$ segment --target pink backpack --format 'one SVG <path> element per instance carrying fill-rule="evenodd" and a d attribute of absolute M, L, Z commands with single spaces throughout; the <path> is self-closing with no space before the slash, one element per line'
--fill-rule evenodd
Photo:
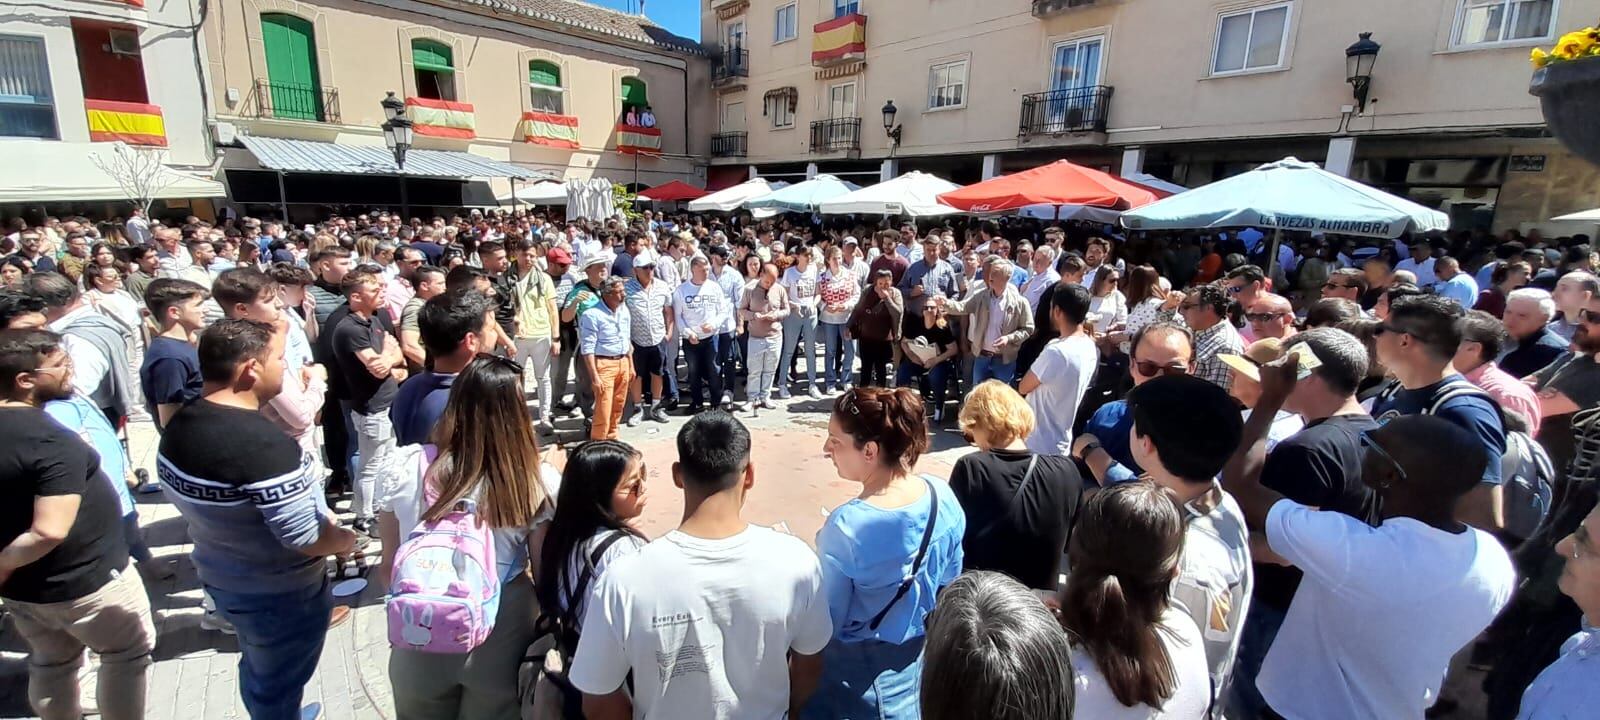
<path fill-rule="evenodd" d="M 436 522 L 422 522 L 396 550 L 387 607 L 389 637 L 392 647 L 439 654 L 464 654 L 483 644 L 493 629 L 501 593 L 492 531 L 475 513 L 476 502 L 465 498 L 448 514 Z M 426 481 L 426 469 L 436 455 L 436 447 L 427 444 L 417 455 L 426 508 L 437 499 L 437 493 Z"/>

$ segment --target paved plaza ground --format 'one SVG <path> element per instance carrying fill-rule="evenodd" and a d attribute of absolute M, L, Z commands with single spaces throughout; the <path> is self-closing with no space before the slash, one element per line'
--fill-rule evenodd
<path fill-rule="evenodd" d="M 149 584 L 158 637 L 147 702 L 148 720 L 229 720 L 246 717 L 237 692 L 237 644 L 231 636 L 201 628 L 201 590 L 188 556 L 191 549 L 182 518 L 160 493 L 136 497 L 149 544 L 160 559 L 178 572 L 174 579 Z M 757 478 L 744 515 L 750 522 L 781 528 L 811 542 L 830 510 L 854 495 L 859 488 L 839 478 L 822 451 L 831 399 L 797 398 L 752 418 L 748 412 L 737 413 L 752 431 Z M 388 720 L 395 717 L 387 670 L 388 646 L 381 587 L 372 586 L 354 602 L 350 619 L 329 632 L 318 671 L 306 690 L 305 703 L 321 702 L 326 720 Z M 640 526 L 653 538 L 675 527 L 683 510 L 682 492 L 673 486 L 670 466 L 676 455 L 674 439 L 685 418 L 673 415 L 669 424 L 646 422 L 635 428 L 622 427 L 621 436 L 644 452 L 648 465 L 648 507 Z M 32 717 L 26 699 L 26 648 L 8 621 L 0 629 L 0 718 Z M 919 463 L 919 470 L 946 478 L 954 461 L 969 451 L 949 421 L 933 433 L 933 451 Z M 1462 698 L 1463 708 L 1441 718 L 1481 719 L 1477 672 L 1455 677 L 1450 695 Z M 134 424 L 129 432 L 135 465 L 154 472 L 157 437 L 151 424 Z M 574 443 L 580 439 L 579 420 L 559 421 L 555 440 Z M 85 693 L 92 697 L 94 684 L 86 680 Z"/>

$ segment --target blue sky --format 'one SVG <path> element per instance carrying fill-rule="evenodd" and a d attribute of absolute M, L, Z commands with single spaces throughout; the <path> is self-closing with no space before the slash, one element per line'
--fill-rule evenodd
<path fill-rule="evenodd" d="M 696 40 L 700 38 L 700 0 L 645 0 L 646 15 L 653 21 L 676 34 Z M 640 0 L 587 0 L 597 4 L 628 12 L 636 12 Z"/>

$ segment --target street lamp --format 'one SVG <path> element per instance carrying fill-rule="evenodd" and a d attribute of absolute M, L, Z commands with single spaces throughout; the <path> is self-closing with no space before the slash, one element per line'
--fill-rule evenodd
<path fill-rule="evenodd" d="M 381 104 L 388 119 L 383 123 L 382 128 L 386 144 L 393 154 L 398 168 L 403 171 L 405 157 L 413 142 L 413 122 L 404 115 L 404 105 L 397 100 L 391 92 Z"/>
<path fill-rule="evenodd" d="M 897 114 L 897 110 L 891 98 L 882 109 L 883 126 L 887 134 L 894 146 L 900 145 L 902 134 L 902 127 L 895 125 L 895 119 Z"/>
<path fill-rule="evenodd" d="M 391 120 L 404 112 L 405 106 L 404 102 L 397 98 L 393 91 L 389 91 L 386 97 L 380 103 L 384 111 L 386 120 Z"/>
<path fill-rule="evenodd" d="M 1368 100 L 1372 70 L 1381 48 L 1379 44 L 1371 39 L 1372 32 L 1360 32 L 1358 41 L 1346 48 L 1347 82 L 1352 85 L 1358 114 L 1363 113 Z"/>

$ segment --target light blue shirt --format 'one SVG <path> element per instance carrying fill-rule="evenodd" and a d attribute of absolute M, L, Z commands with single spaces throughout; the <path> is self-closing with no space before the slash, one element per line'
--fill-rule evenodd
<path fill-rule="evenodd" d="M 1593 717 L 1600 705 L 1600 631 L 1586 624 L 1583 629 L 1564 643 L 1559 657 L 1541 672 L 1524 693 L 1517 720 L 1572 720 L 1578 718 Z"/>
<path fill-rule="evenodd" d="M 907 308 L 919 312 L 929 297 L 938 294 L 953 299 L 958 297 L 957 273 L 953 266 L 943 260 L 935 259 L 931 264 L 920 259 L 911 263 L 903 275 L 897 287 L 908 296 L 912 288 L 918 285 L 923 285 L 924 294 L 917 298 L 908 298 Z"/>
<path fill-rule="evenodd" d="M 734 333 L 737 328 L 736 309 L 742 300 L 745 283 L 743 275 L 730 264 L 724 266 L 723 271 L 716 278 L 717 283 L 723 290 L 728 298 L 730 311 L 724 322 L 720 332 L 726 334 Z"/>
<path fill-rule="evenodd" d="M 1435 285 L 1435 292 L 1440 295 L 1454 300 L 1465 309 L 1469 310 L 1475 305 L 1479 291 L 1478 286 L 1472 277 L 1463 272 L 1459 272 L 1448 280 L 1442 281 Z"/>
<path fill-rule="evenodd" d="M 1475 276 L 1475 281 L 1480 289 L 1485 288 L 1492 284 L 1492 276 L 1494 272 L 1502 263 L 1502 261 L 1496 260 L 1491 260 L 1482 267 Z"/>
<path fill-rule="evenodd" d="M 43 407 L 44 412 L 64 428 L 79 435 L 100 456 L 100 469 L 104 480 L 108 481 L 118 496 L 121 516 L 125 516 L 134 511 L 135 507 L 126 481 L 127 459 L 115 429 L 111 426 L 104 413 L 86 398 L 74 393 L 69 398 L 47 402 Z"/>
<path fill-rule="evenodd" d="M 915 263 L 923 258 L 923 251 L 920 243 L 916 242 L 909 246 L 902 243 L 897 243 L 895 247 L 896 254 L 907 259 L 911 263 Z"/>
<path fill-rule="evenodd" d="M 614 311 L 603 301 L 581 314 L 578 325 L 580 349 L 580 355 L 621 356 L 628 354 L 632 350 L 630 313 L 625 306 L 620 305 Z"/>
<path fill-rule="evenodd" d="M 1011 284 L 1020 288 L 1028 281 L 1030 274 L 1028 270 L 1020 266 L 1014 265 L 1012 273 Z"/>
<path fill-rule="evenodd" d="M 964 512 L 945 480 L 921 476 L 930 483 L 939 505 L 936 523 L 922 566 L 911 588 L 894 604 L 876 630 L 870 628 L 871 619 L 888 606 L 911 571 L 925 531 L 931 506 L 927 493 L 907 506 L 887 510 L 855 498 L 835 509 L 817 535 L 817 548 L 822 560 L 823 584 L 833 621 L 835 638 L 847 642 L 871 640 L 900 644 L 925 635 L 924 617 L 933 608 L 938 591 L 961 575 L 963 564 L 962 541 L 967 527 Z"/>

